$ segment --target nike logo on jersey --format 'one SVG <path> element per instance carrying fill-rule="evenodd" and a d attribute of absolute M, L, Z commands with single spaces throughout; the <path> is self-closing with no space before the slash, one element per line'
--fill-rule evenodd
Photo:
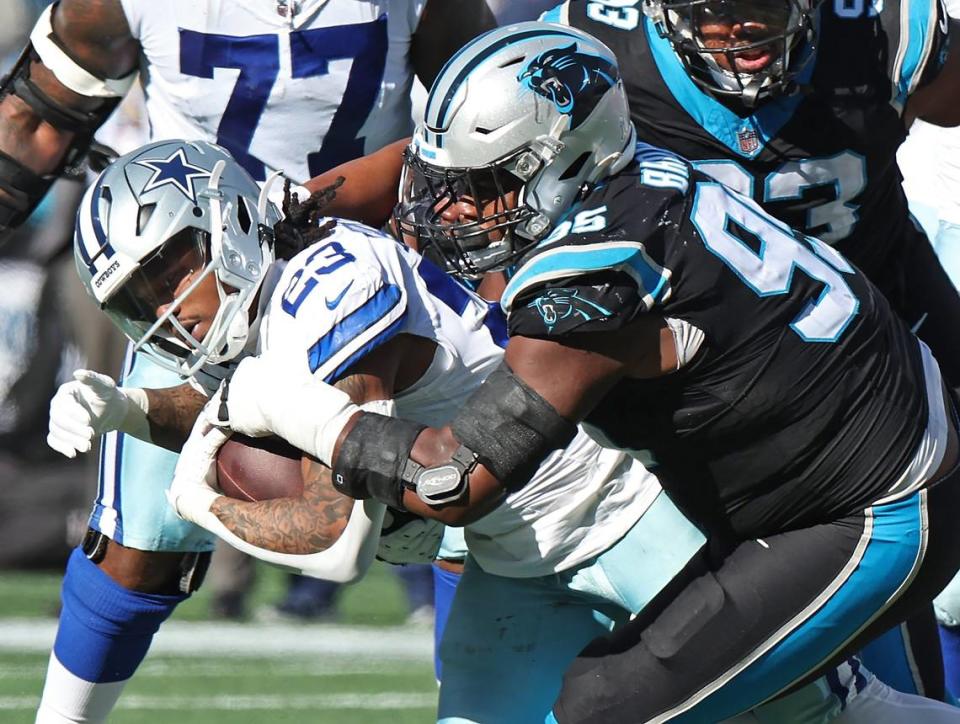
<path fill-rule="evenodd" d="M 339 304 L 350 288 L 352 287 L 353 281 L 351 280 L 343 290 L 333 299 L 325 298 L 325 303 L 328 310 L 334 310 Z"/>

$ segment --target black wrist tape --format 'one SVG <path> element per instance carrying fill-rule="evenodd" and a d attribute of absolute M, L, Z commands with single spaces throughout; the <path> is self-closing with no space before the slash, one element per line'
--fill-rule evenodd
<path fill-rule="evenodd" d="M 373 498 L 399 510 L 406 510 L 402 503 L 404 486 L 403 473 L 416 438 L 426 426 L 422 424 L 369 412 L 363 412 L 342 443 L 333 472 L 333 486 L 343 494 L 356 499 Z"/>
<path fill-rule="evenodd" d="M 452 423 L 453 433 L 461 443 L 477 454 L 479 460 L 510 492 L 523 487 L 530 479 L 548 453 L 568 445 L 577 432 L 577 425 L 563 417 L 543 398 L 513 374 L 506 363 L 502 363 L 470 397 Z"/>

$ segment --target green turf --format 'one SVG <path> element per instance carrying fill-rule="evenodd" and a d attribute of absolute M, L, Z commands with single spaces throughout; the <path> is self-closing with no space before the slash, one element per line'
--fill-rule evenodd
<path fill-rule="evenodd" d="M 436 691 L 431 662 L 409 662 L 365 660 L 349 655 L 319 661 L 307 658 L 181 657 L 165 655 L 149 656 L 129 686 L 110 720 L 111 724 L 150 724 L 172 722 L 179 724 L 278 724 L 307 722 L 357 724 L 415 724 L 434 721 Z M 343 591 L 340 601 L 338 622 L 358 625 L 387 626 L 401 623 L 407 612 L 400 583 L 385 567 L 377 565 L 363 581 Z M 0 652 L 0 720 L 6 724 L 31 724 L 47 661 L 47 653 Z M 52 616 L 58 604 L 60 574 L 0 573 L 0 618 Z M 283 593 L 283 573 L 265 567 L 259 570 L 253 608 L 276 601 Z M 209 592 L 202 590 L 173 614 L 181 620 L 207 620 Z M 323 636 L 324 625 L 305 626 L 304 635 Z"/>
<path fill-rule="evenodd" d="M 178 658 L 165 656 L 148 658 L 135 678 L 129 683 L 119 705 L 110 720 L 111 724 L 151 724 L 171 722 L 178 724 L 247 724 L 298 722 L 337 722 L 379 724 L 416 724 L 433 721 L 435 690 L 430 664 L 382 663 L 368 673 L 297 673 L 298 666 L 309 670 L 312 662 L 306 659 L 287 659 L 279 667 L 275 659 Z M 32 724 L 46 660 L 45 654 L 0 654 L 0 720 L 7 724 Z M 342 665 L 349 670 L 350 660 L 343 660 Z"/>

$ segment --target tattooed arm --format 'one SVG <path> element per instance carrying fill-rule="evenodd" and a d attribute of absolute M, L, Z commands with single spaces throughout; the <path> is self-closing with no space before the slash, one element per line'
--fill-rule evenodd
<path fill-rule="evenodd" d="M 221 496 L 214 501 L 210 510 L 230 532 L 252 545 L 277 552 L 295 554 L 310 554 L 328 549 L 338 540 L 349 522 L 355 501 L 336 492 L 333 486 L 329 468 L 306 455 L 301 462 L 304 486 L 301 498 L 285 498 L 256 502 L 243 501 Z M 411 358 L 407 352 L 409 341 L 404 334 L 378 348 L 352 367 L 335 386 L 344 391 L 358 404 L 392 398 L 401 360 Z"/>
<path fill-rule="evenodd" d="M 333 487 L 329 468 L 305 455 L 302 461 L 304 488 L 302 497 L 297 499 L 278 499 L 252 503 L 240 501 L 221 496 L 213 503 L 211 510 L 229 530 L 252 545 L 282 553 L 305 554 L 326 550 L 336 542 L 347 525 L 354 501 L 337 493 Z"/>
<path fill-rule="evenodd" d="M 144 389 L 148 402 L 147 420 L 150 433 L 150 441 L 165 448 L 178 452 L 189 435 L 197 417 L 207 400 L 206 396 L 187 383 L 179 386 L 159 389 Z"/>

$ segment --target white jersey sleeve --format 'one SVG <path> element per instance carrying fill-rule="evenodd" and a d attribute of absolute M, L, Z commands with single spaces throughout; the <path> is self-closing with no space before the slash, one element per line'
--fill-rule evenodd
<path fill-rule="evenodd" d="M 328 383 L 336 382 L 359 359 L 403 330 L 407 319 L 408 299 L 400 256 L 395 252 L 396 242 L 374 229 L 341 220 L 331 235 L 301 252 L 288 263 L 274 289 L 266 308 L 260 331 L 261 351 L 284 354 L 296 368 L 306 370 Z"/>

